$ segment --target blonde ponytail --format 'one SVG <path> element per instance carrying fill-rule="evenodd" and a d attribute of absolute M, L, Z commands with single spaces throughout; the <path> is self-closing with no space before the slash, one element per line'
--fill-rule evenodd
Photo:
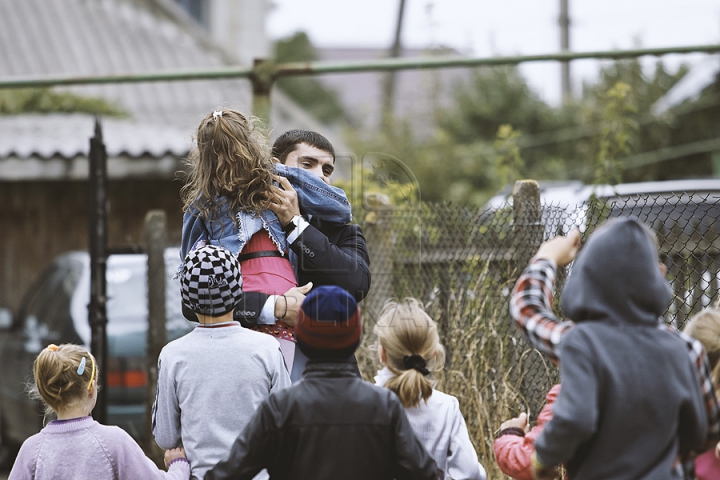
<path fill-rule="evenodd" d="M 395 376 L 386 381 L 385 386 L 397 394 L 405 408 L 418 406 L 421 400 L 426 401 L 432 394 L 432 390 L 435 382 L 429 377 L 432 372 L 441 370 L 444 362 L 444 349 L 440 343 L 436 324 L 423 309 L 419 302 L 413 298 L 405 298 L 400 302 L 390 301 L 386 303 L 381 312 L 379 320 L 373 331 L 378 335 L 378 342 L 386 357 L 386 365 Z"/>
<path fill-rule="evenodd" d="M 64 344 L 59 346 L 51 345 L 41 351 L 34 362 L 33 367 L 34 384 L 31 388 L 31 397 L 42 400 L 46 405 L 46 414 L 56 412 L 60 409 L 64 409 L 88 398 L 89 383 L 94 380 L 95 370 L 92 366 L 96 365 L 94 357 L 84 348 L 77 345 Z"/>

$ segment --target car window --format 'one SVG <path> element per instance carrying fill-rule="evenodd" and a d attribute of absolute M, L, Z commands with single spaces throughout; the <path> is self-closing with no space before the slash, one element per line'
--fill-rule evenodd
<path fill-rule="evenodd" d="M 82 267 L 79 263 L 73 262 L 54 263 L 41 274 L 39 281 L 31 287 L 23 302 L 20 312 L 21 326 L 25 334 L 27 351 L 39 351 L 48 342 L 72 341 L 78 338 L 74 330 L 70 313 L 70 305 L 72 294 L 78 282 Z"/>
<path fill-rule="evenodd" d="M 147 280 L 146 265 L 142 262 L 139 263 L 130 263 L 109 267 L 106 274 L 108 299 L 107 304 L 107 316 L 110 321 L 135 322 L 145 322 L 148 314 L 147 301 Z M 182 316 L 179 291 L 180 286 L 178 281 L 172 279 L 174 269 L 168 264 L 166 278 L 166 314 L 169 324 L 178 319 L 183 325 L 185 321 Z"/>
<path fill-rule="evenodd" d="M 49 330 L 47 339 L 50 341 L 58 341 L 76 343 L 80 343 L 80 339 L 74 327 L 71 312 L 71 305 L 72 297 L 76 289 L 82 270 L 82 265 L 78 262 L 71 262 L 54 291 L 48 300 L 45 322 Z"/>

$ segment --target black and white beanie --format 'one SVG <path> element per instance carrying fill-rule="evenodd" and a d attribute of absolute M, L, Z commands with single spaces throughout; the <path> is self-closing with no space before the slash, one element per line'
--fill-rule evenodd
<path fill-rule="evenodd" d="M 196 313 L 216 317 L 221 316 L 233 310 L 237 304 L 242 284 L 241 270 L 237 259 L 229 250 L 213 245 L 206 245 L 188 253 L 185 259 L 180 277 L 181 285 L 181 295 L 183 304 Z"/>

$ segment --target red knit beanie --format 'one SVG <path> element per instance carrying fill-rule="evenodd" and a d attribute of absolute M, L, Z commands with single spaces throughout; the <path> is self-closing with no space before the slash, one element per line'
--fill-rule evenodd
<path fill-rule="evenodd" d="M 349 357 L 356 349 L 359 344 L 362 331 L 360 314 L 355 298 L 342 288 L 335 286 L 320 286 L 309 293 L 300 308 L 295 327 L 295 333 L 298 347 L 311 359 L 341 359 Z"/>

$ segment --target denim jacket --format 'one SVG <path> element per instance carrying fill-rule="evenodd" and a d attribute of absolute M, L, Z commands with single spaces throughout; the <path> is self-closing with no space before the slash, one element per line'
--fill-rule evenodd
<path fill-rule="evenodd" d="M 237 256 L 253 235 L 264 227 L 280 252 L 284 254 L 288 250 L 286 239 L 277 216 L 270 210 L 254 214 L 241 211 L 234 213 L 228 211 L 226 206 L 221 206 L 217 218 L 208 223 L 200 217 L 196 208 L 192 206 L 184 213 L 180 254 L 182 262 L 189 251 L 208 243 L 226 248 Z M 305 215 L 312 215 L 329 222 L 347 225 L 351 219 L 351 207 L 346 195 L 342 189 L 327 184 L 315 175 L 303 169 L 277 164 L 275 168 L 278 174 L 287 178 L 297 192 L 300 211 Z M 236 224 L 233 217 L 238 218 Z"/>

